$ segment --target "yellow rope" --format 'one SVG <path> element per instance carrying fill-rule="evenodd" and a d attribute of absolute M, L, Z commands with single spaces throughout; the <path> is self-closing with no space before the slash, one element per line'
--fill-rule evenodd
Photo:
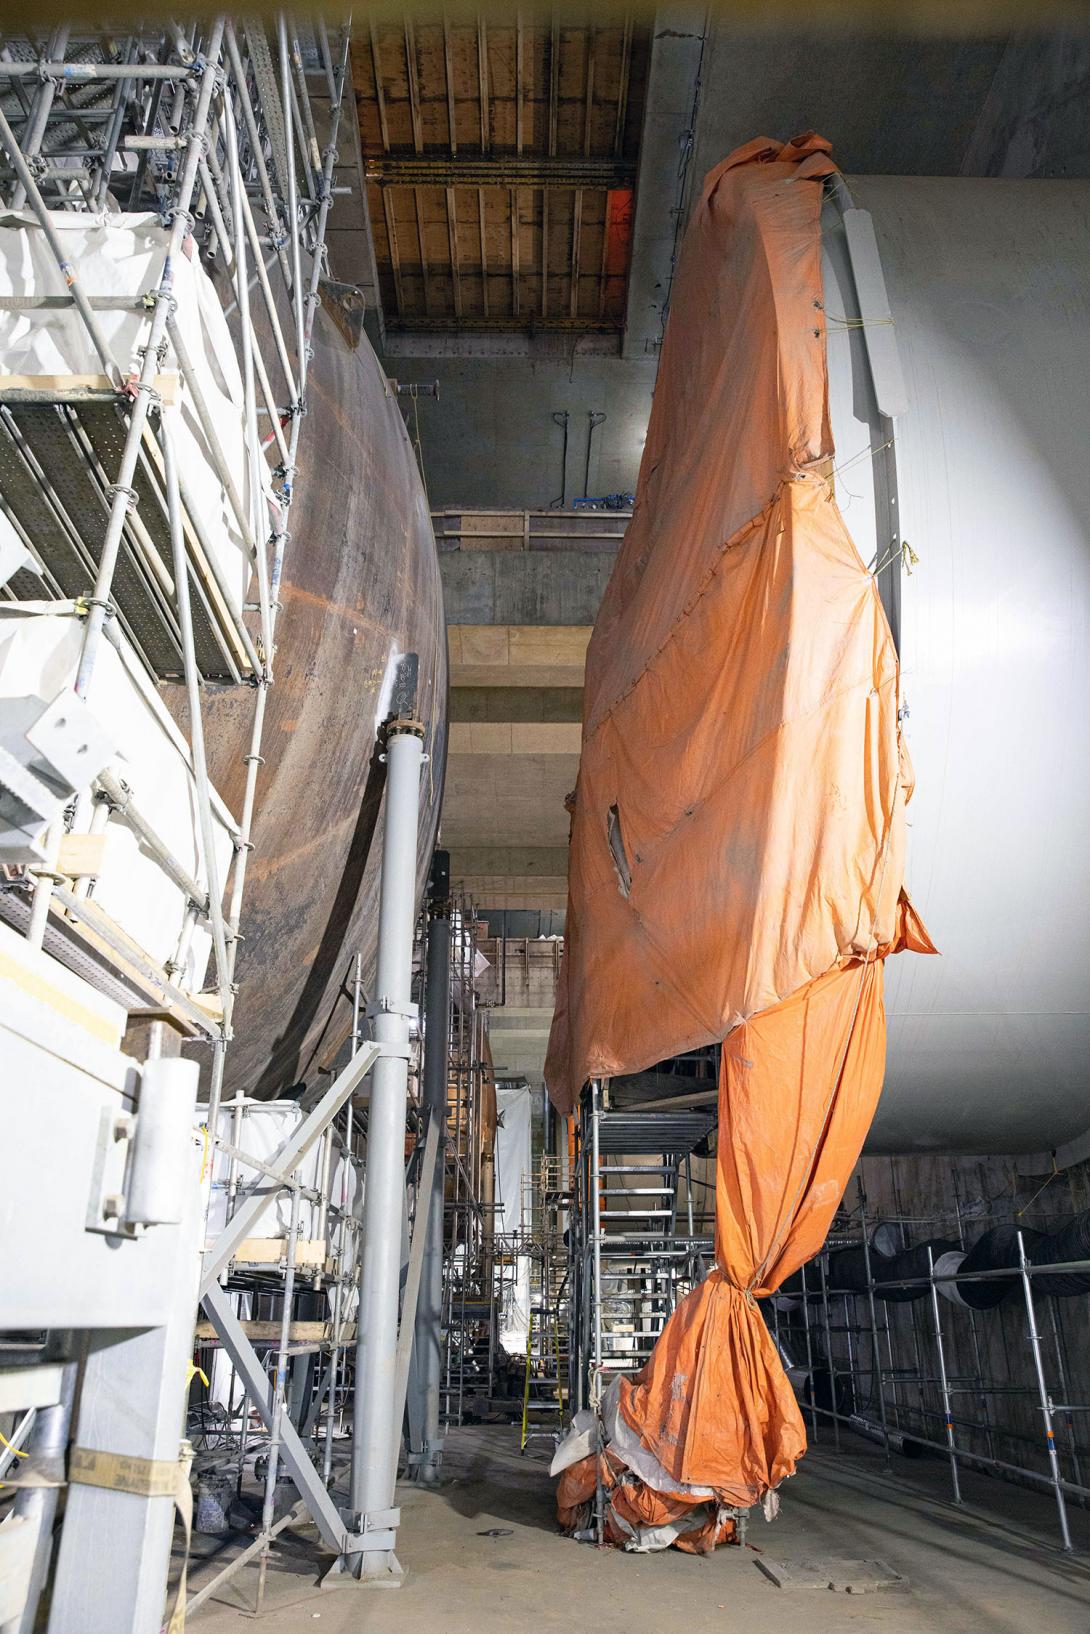
<path fill-rule="evenodd" d="M 29 1456 L 28 1452 L 15 1448 L 4 1434 L 0 1431 L 0 1442 L 18 1458 L 26 1458 Z"/>

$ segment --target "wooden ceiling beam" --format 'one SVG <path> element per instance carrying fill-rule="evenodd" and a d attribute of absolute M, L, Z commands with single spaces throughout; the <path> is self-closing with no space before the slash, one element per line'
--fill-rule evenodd
<path fill-rule="evenodd" d="M 425 316 L 431 317 L 431 308 L 429 282 L 429 269 L 424 229 L 422 202 L 419 188 L 414 188 L 412 192 L 415 212 Z"/>
<path fill-rule="evenodd" d="M 404 24 L 404 34 L 408 89 L 409 87 L 409 107 L 414 147 L 417 154 L 422 154 L 424 149 L 414 30 L 410 17 L 406 17 Z"/>
<path fill-rule="evenodd" d="M 615 196 L 633 188 L 637 168 L 631 141 L 643 93 L 648 31 L 629 17 L 585 13 L 580 24 L 565 20 L 557 0 L 537 13 L 518 0 L 506 17 L 475 11 L 462 16 L 440 0 L 432 24 L 402 13 L 395 23 L 367 21 L 357 61 L 365 171 L 391 313 L 398 327 L 564 328 L 594 332 L 616 327 L 618 279 L 624 246 L 617 241 L 622 207 Z M 419 279 L 412 242 L 414 215 L 419 251 Z"/>
<path fill-rule="evenodd" d="M 592 23 L 587 30 L 584 113 L 583 150 L 585 160 L 590 157 L 593 143 L 593 123 L 595 76 L 596 30 Z M 570 317 L 578 318 L 583 198 L 583 189 L 577 188 L 575 192 L 573 215 L 571 265 Z"/>
<path fill-rule="evenodd" d="M 456 106 L 454 84 L 454 75 L 449 25 L 445 12 L 442 25 L 443 30 L 444 65 L 448 118 L 449 147 L 452 157 L 457 153 Z"/>
<path fill-rule="evenodd" d="M 552 19 L 550 41 L 549 64 L 550 83 L 549 96 L 548 150 L 549 157 L 556 155 L 559 92 L 560 29 L 555 14 Z"/>
<path fill-rule="evenodd" d="M 395 292 L 395 301 L 398 317 L 404 315 L 406 306 L 402 284 L 401 266 L 394 219 L 393 196 L 388 190 L 384 190 L 382 195 L 385 225 Z"/>
<path fill-rule="evenodd" d="M 483 188 L 477 188 L 481 267 L 482 301 L 483 314 L 486 320 L 489 316 L 488 261 L 486 238 L 485 203 Z"/>
<path fill-rule="evenodd" d="M 366 179 L 381 186 L 513 186 L 602 189 L 632 187 L 636 168 L 633 160 L 604 157 L 562 156 L 550 158 L 524 154 L 521 158 L 513 154 L 495 156 L 393 153 L 366 157 L 364 164 Z"/>
<path fill-rule="evenodd" d="M 523 153 L 524 141 L 523 116 L 523 75 L 524 31 L 521 10 L 516 13 L 515 70 L 515 114 L 516 152 L 520 157 Z"/>
<path fill-rule="evenodd" d="M 625 18 L 621 51 L 621 58 L 614 142 L 614 152 L 618 157 L 623 153 L 631 63 L 631 53 L 633 24 L 631 18 Z"/>
<path fill-rule="evenodd" d="M 478 70 L 480 112 L 480 142 L 482 155 L 488 153 L 490 148 L 490 118 L 487 26 L 483 16 L 479 16 L 477 23 Z"/>
<path fill-rule="evenodd" d="M 462 319 L 462 304 L 461 274 L 457 236 L 457 221 L 455 191 L 449 186 L 445 191 L 454 310 L 456 319 Z"/>
<path fill-rule="evenodd" d="M 376 99 L 383 149 L 388 152 L 390 147 L 390 142 L 380 58 L 380 49 L 373 19 L 369 25 L 370 41 L 373 69 L 376 92 Z"/>
<path fill-rule="evenodd" d="M 607 294 L 608 274 L 608 261 L 612 204 L 612 193 L 606 192 L 605 197 L 599 279 L 598 319 L 604 319 Z"/>

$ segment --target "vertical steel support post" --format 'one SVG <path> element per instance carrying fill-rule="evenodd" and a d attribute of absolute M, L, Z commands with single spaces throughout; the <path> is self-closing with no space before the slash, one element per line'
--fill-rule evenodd
<path fill-rule="evenodd" d="M 59 80 L 55 74 L 46 73 L 40 81 L 35 96 L 30 119 L 22 135 L 21 144 L 23 156 L 28 160 L 36 158 L 39 154 Z M 46 62 L 54 65 L 62 63 L 67 47 L 70 27 L 66 24 L 56 28 L 46 47 Z M 28 192 L 20 181 L 12 192 L 11 208 L 16 211 L 24 209 Z"/>
<path fill-rule="evenodd" d="M 835 1452 L 840 1452 L 840 1418 L 837 1387 L 838 1374 L 834 1357 L 828 1293 L 827 1266 L 828 1252 L 823 1252 L 818 1261 L 819 1268 L 823 1326 L 825 1338 L 826 1356 L 829 1381 L 831 1417 Z"/>
<path fill-rule="evenodd" d="M 393 1549 L 396 1533 L 388 1522 L 394 1495 L 392 1474 L 401 1424 L 394 1422 L 396 1353 L 398 1334 L 399 1279 L 410 1022 L 420 777 L 423 755 L 421 728 L 416 721 L 397 719 L 387 731 L 387 775 L 375 1000 L 371 1009 L 375 1038 L 385 1051 L 373 1068 L 368 1125 L 362 1247 L 359 1270 L 359 1297 L 350 1503 L 362 1529 L 375 1531 L 375 1548 L 362 1550 L 352 1563 L 355 1574 L 366 1580 L 392 1582 L 401 1574 Z"/>
<path fill-rule="evenodd" d="M 816 1441 L 818 1430 L 818 1416 L 816 1394 L 816 1385 L 813 1362 L 813 1348 L 810 1321 L 810 1294 L 806 1277 L 806 1268 L 804 1263 L 800 1268 L 800 1273 L 805 1347 L 810 1397 L 810 1410 L 811 1436 Z"/>
<path fill-rule="evenodd" d="M 874 1281 L 870 1255 L 869 1230 L 866 1208 L 866 1199 L 861 1172 L 857 1178 L 857 1184 L 864 1255 L 868 1305 L 871 1333 L 872 1365 L 874 1372 L 874 1387 L 877 1393 L 882 1431 L 886 1466 L 891 1466 L 891 1452 L 885 1400 L 883 1375 L 874 1292 Z"/>
<path fill-rule="evenodd" d="M 1017 1233 L 1019 1264 L 1026 1312 L 1028 1332 L 1032 1351 L 1039 1400 L 1046 1440 L 1050 1471 L 1059 1520 L 1063 1552 L 1071 1552 L 1073 1547 L 1070 1532 L 1053 1424 L 1052 1404 L 1046 1381 L 1040 1338 L 1037 1327 L 1035 1306 L 1022 1233 Z"/>
<path fill-rule="evenodd" d="M 977 1320 L 977 1312 L 969 1305 L 967 1312 L 976 1374 L 981 1387 L 979 1397 L 981 1410 L 985 1425 L 989 1457 L 995 1458 L 996 1452 L 988 1397 L 984 1386 L 986 1377 L 983 1362 Z M 963 1254 L 967 1249 L 957 1163 L 952 1160 L 950 1164 L 951 1187 L 958 1230 L 958 1241 Z M 922 1371 L 917 1355 L 917 1372 Z M 898 1198 L 897 1206 L 900 1213 L 900 1203 Z"/>
<path fill-rule="evenodd" d="M 930 1295 L 938 1364 L 946 1437 L 949 1454 L 954 1504 L 962 1504 L 959 1475 L 957 1449 L 949 1390 L 937 1287 L 934 1276 L 933 1252 L 928 1244 L 928 1272 L 930 1284 Z"/>
<path fill-rule="evenodd" d="M 39 1603 L 48 1578 L 54 1550 L 54 1525 L 60 1486 L 20 1487 L 15 1494 L 14 1515 L 34 1532 L 33 1554 L 27 1596 L 22 1613 L 4 1624 L 2 1634 L 33 1634 Z M 44 1470 L 51 1469 L 62 1480 L 79 1366 L 78 1359 L 64 1365 L 59 1401 L 38 1410 L 29 1449 L 35 1464 Z M 15 1437 L 13 1445 L 21 1448 L 22 1443 Z"/>
<path fill-rule="evenodd" d="M 438 851 L 433 862 L 427 933 L 423 1078 L 423 1102 L 429 1128 L 434 1123 L 439 1130 L 440 1144 L 430 1180 L 431 1198 L 428 1214 L 421 1285 L 415 1321 L 413 1370 L 410 1376 L 409 1412 L 411 1451 L 417 1460 L 416 1476 L 424 1485 L 437 1482 L 442 1446 L 440 1427 L 440 1386 L 442 1366 L 442 1327 L 445 1161 L 449 1030 L 451 1005 L 451 914 L 449 894 L 449 855 Z"/>
<path fill-rule="evenodd" d="M 598 1457 L 596 1461 L 596 1530 L 598 1547 L 604 1547 L 604 1495 L 601 1476 L 601 1453 L 603 1449 L 603 1428 L 600 1413 L 602 1353 L 601 1205 L 600 1182 L 599 1102 L 600 1084 L 595 1078 L 590 1086 L 591 1152 L 591 1207 L 593 1258 L 593 1376 L 591 1394 L 598 1433 Z"/>
<path fill-rule="evenodd" d="M 1050 1325 L 1057 1371 L 1057 1382 L 1063 1397 L 1068 1451 L 1071 1458 L 1075 1484 L 1084 1485 L 1074 1425 L 1071 1415 L 1071 1400 L 1064 1357 L 1064 1350 L 1056 1299 L 1053 1295 L 1048 1301 Z M 1081 1506 L 1086 1508 L 1086 1498 L 1081 1498 Z M 1052 1409 L 1054 1415 L 1057 1410 L 1054 1403 Z"/>
<path fill-rule="evenodd" d="M 279 1339 L 272 1395 L 272 1409 L 266 1460 L 266 1468 L 261 1527 L 264 1544 L 260 1554 L 256 1604 L 257 1614 L 262 1610 L 266 1584 L 279 1464 L 282 1419 L 286 1411 L 286 1387 L 294 1291 L 300 1203 L 300 1181 L 297 1175 L 292 1187 L 289 1231 L 286 1250 L 285 1280 L 283 1290 Z"/>

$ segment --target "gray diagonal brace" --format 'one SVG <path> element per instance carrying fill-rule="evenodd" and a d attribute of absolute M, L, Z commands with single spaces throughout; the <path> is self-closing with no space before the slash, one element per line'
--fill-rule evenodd
<path fill-rule="evenodd" d="M 432 1193 L 432 1176 L 437 1161 L 441 1119 L 434 1114 L 430 1117 L 416 1193 L 418 1201 L 413 1230 L 396 1355 L 395 1400 L 396 1423 L 400 1426 L 404 1417 L 410 1364 Z M 396 1452 L 394 1476 L 396 1481 Z"/>
<path fill-rule="evenodd" d="M 380 1044 L 366 1043 L 357 1053 L 303 1121 L 293 1132 L 270 1161 L 286 1178 L 305 1156 L 383 1052 Z M 278 1188 L 274 1182 L 270 1188 L 268 1176 L 262 1176 L 237 1209 L 220 1235 L 204 1254 L 200 1290 L 202 1299 L 209 1293 L 241 1242 L 250 1234 L 253 1224 L 270 1203 Z"/>
<path fill-rule="evenodd" d="M 345 1524 L 297 1432 L 283 1413 L 280 1419 L 280 1453 L 299 1493 L 326 1544 L 340 1554 L 352 1548 Z M 271 1429 L 272 1403 L 268 1379 L 258 1356 L 231 1306 L 230 1297 L 218 1284 L 214 1283 L 202 1296 L 203 1307 L 240 1376 L 266 1427 Z"/>
<path fill-rule="evenodd" d="M 399 1427 L 404 1417 L 408 1383 L 408 1377 L 431 1197 L 431 1178 L 438 1156 L 441 1118 L 433 1115 L 429 1121 L 420 1173 L 417 1182 L 418 1205 L 414 1222 L 395 1361 L 395 1422 Z M 400 1509 L 388 1509 L 359 1517 L 363 1532 L 349 1535 L 348 1547 L 337 1568 L 343 1570 L 351 1570 L 348 1556 L 364 1547 L 370 1550 L 395 1548 Z M 392 1497 L 395 1490 L 397 1456 L 395 1451 L 394 1466 L 390 1472 L 389 1484 Z M 394 1436 L 395 1449 L 399 1443 L 399 1436 Z"/>

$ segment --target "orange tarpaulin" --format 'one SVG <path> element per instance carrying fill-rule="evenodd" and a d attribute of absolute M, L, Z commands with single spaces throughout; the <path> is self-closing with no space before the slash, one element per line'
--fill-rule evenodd
<path fill-rule="evenodd" d="M 826 141 L 811 135 L 785 146 L 762 139 L 741 149 L 708 175 L 678 266 L 635 508 L 588 650 L 582 754 L 573 814 L 565 959 L 545 1074 L 555 1103 L 569 1111 L 589 1078 L 629 1074 L 701 1045 L 724 1040 L 719 1095 L 716 1270 L 675 1312 L 644 1371 L 621 1389 L 623 1417 L 674 1480 L 713 1487 L 726 1503 L 751 1504 L 792 1470 L 806 1443 L 799 1411 L 755 1302 L 819 1249 L 865 1137 L 885 1072 L 882 959 L 901 945 L 932 950 L 903 893 L 905 806 L 912 785 L 899 729 L 899 666 L 878 590 L 843 523 L 831 486 L 820 224 L 823 179 L 835 170 Z"/>

